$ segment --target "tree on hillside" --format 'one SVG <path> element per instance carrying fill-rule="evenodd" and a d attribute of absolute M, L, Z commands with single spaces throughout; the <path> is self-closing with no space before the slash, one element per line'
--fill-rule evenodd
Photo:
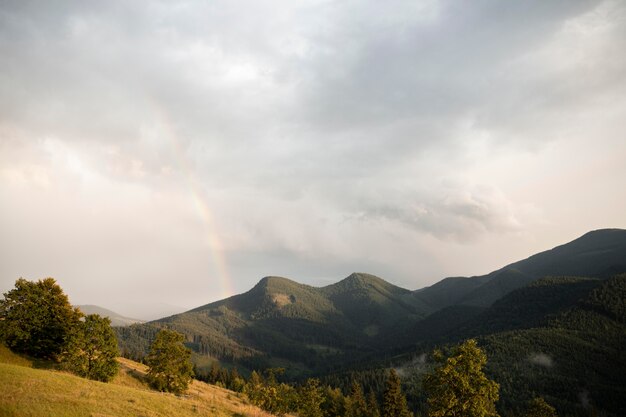
<path fill-rule="evenodd" d="M 321 406 L 324 416 L 328 417 L 343 416 L 346 414 L 346 400 L 339 388 L 331 388 L 330 386 L 326 386 L 323 390 L 323 396 L 324 400 Z"/>
<path fill-rule="evenodd" d="M 163 329 L 157 334 L 155 339 L 151 346 L 150 351 L 146 358 L 146 363 L 149 368 L 147 376 L 149 382 L 155 389 L 179 394 L 187 390 L 189 384 L 193 376 L 193 366 L 191 360 L 191 351 L 183 345 L 184 338 L 183 335 L 173 330 Z"/>
<path fill-rule="evenodd" d="M 392 368 L 388 377 L 383 397 L 382 417 L 411 417 L 412 413 L 408 410 L 407 405 L 406 398 L 402 391 L 400 379 L 396 371 Z"/>
<path fill-rule="evenodd" d="M 376 397 L 376 395 L 373 390 L 370 390 L 367 397 L 367 411 L 368 409 L 367 417 L 380 417 L 380 413 L 378 401 Z"/>
<path fill-rule="evenodd" d="M 56 359 L 67 345 L 73 330 L 78 324 L 82 314 L 77 308 L 72 307 L 67 296 L 53 278 L 48 278 L 34 282 L 19 278 L 15 284 L 15 288 L 4 294 L 4 299 L 0 301 L 0 337 L 12 350 L 25 353 L 40 358 Z"/>
<path fill-rule="evenodd" d="M 84 322 L 79 322 L 74 331 L 66 351 L 62 357 L 64 367 L 82 377 L 107 382 L 116 375 L 119 367 L 116 359 L 119 354 L 116 336 L 111 327 L 110 319 L 101 317 L 96 314 L 86 316 Z"/>
<path fill-rule="evenodd" d="M 353 380 L 352 384 L 349 398 L 347 404 L 346 417 L 368 417 L 368 410 L 367 406 L 361 385 L 357 382 Z"/>
<path fill-rule="evenodd" d="M 528 409 L 524 417 L 558 417 L 555 408 L 546 402 L 542 397 L 538 397 L 531 400 L 528 405 Z"/>
<path fill-rule="evenodd" d="M 323 399 L 322 389 L 320 388 L 318 379 L 307 379 L 305 385 L 300 389 L 298 405 L 298 415 L 301 417 L 323 417 L 321 406 Z"/>
<path fill-rule="evenodd" d="M 475 340 L 471 339 L 453 348 L 450 357 L 445 357 L 439 349 L 434 352 L 433 357 L 438 364 L 432 372 L 424 376 L 424 387 L 428 395 L 428 417 L 481 417 L 498 416 L 495 407 L 495 403 L 499 397 L 499 385 L 485 376 L 483 368 L 487 360 L 485 353 L 478 347 Z"/>

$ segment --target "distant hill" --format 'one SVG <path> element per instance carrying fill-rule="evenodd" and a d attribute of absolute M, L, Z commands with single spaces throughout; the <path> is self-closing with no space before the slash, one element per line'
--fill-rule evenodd
<path fill-rule="evenodd" d="M 414 292 L 414 296 L 422 303 L 430 308 L 433 312 L 449 306 L 457 304 L 485 307 L 512 291 L 545 276 L 570 276 L 605 277 L 626 271 L 626 230 L 618 229 L 603 229 L 590 232 L 571 242 L 540 253 L 523 260 L 513 263 L 486 275 L 468 278 L 458 277 L 445 279 L 431 286 Z"/>
<path fill-rule="evenodd" d="M 94 305 L 79 305 L 75 307 L 78 307 L 85 315 L 92 314 L 97 314 L 103 317 L 108 317 L 111 321 L 111 326 L 128 326 L 134 324 L 141 323 L 145 322 L 141 320 L 125 317 L 113 311 L 109 310 L 105 308 Z"/>

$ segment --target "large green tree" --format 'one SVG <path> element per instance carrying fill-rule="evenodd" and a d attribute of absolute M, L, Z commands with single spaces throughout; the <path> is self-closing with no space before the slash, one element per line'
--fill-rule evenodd
<path fill-rule="evenodd" d="M 487 361 L 486 355 L 477 345 L 476 340 L 470 339 L 459 345 L 454 347 L 447 358 L 439 349 L 434 352 L 433 357 L 438 364 L 430 374 L 424 376 L 424 387 L 428 395 L 428 417 L 493 417 L 498 416 L 494 403 L 499 399 L 499 385 L 485 376 L 483 368 Z"/>
<path fill-rule="evenodd" d="M 149 368 L 147 376 L 150 383 L 156 390 L 170 392 L 178 394 L 185 392 L 193 376 L 193 366 L 191 360 L 191 351 L 183 345 L 184 339 L 183 335 L 173 330 L 165 329 L 160 330 L 151 346 L 150 351 L 146 358 L 146 363 Z"/>
<path fill-rule="evenodd" d="M 53 278 L 47 278 L 35 282 L 19 278 L 15 284 L 15 288 L 4 294 L 4 299 L 0 301 L 0 336 L 11 350 L 25 353 L 40 358 L 57 359 L 67 346 L 74 329 L 78 324 L 82 314 L 77 308 L 72 307 L 67 296 Z"/>
<path fill-rule="evenodd" d="M 383 399 L 382 417 L 411 417 L 412 413 L 408 409 L 406 399 L 401 387 L 401 381 L 396 371 L 392 368 L 387 379 Z"/>
<path fill-rule="evenodd" d="M 110 319 L 101 317 L 95 314 L 85 316 L 84 321 L 79 323 L 76 327 L 63 358 L 65 368 L 83 377 L 106 382 L 113 378 L 117 373 L 119 366 L 116 359 L 119 354 L 116 336 L 111 327 Z"/>

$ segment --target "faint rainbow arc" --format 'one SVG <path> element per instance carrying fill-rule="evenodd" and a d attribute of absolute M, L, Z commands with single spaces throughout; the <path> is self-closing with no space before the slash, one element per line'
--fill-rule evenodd
<path fill-rule="evenodd" d="M 174 158 L 182 172 L 188 187 L 195 206 L 206 230 L 210 251 L 211 257 L 223 294 L 223 298 L 233 295 L 234 291 L 223 246 L 219 236 L 212 212 L 205 198 L 202 189 L 190 164 L 167 114 L 162 109 L 157 109 L 158 118 L 165 137 L 170 143 L 174 152 Z"/>

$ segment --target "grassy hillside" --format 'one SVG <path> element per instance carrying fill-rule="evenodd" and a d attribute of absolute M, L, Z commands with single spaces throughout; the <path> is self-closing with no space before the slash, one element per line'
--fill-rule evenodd
<path fill-rule="evenodd" d="M 88 380 L 69 374 L 57 371 L 32 368 L 33 362 L 12 353 L 5 346 L 0 346 L 0 416 L 31 417 L 113 417 L 155 417 L 160 416 L 179 417 L 205 415 L 216 416 L 228 416 L 269 417 L 270 415 L 248 404 L 235 393 L 194 380 L 185 396 L 179 396 L 153 391 L 142 381 L 146 370 L 143 365 L 124 359 L 120 359 L 121 368 L 119 373 L 111 383 L 104 383 Z"/>

